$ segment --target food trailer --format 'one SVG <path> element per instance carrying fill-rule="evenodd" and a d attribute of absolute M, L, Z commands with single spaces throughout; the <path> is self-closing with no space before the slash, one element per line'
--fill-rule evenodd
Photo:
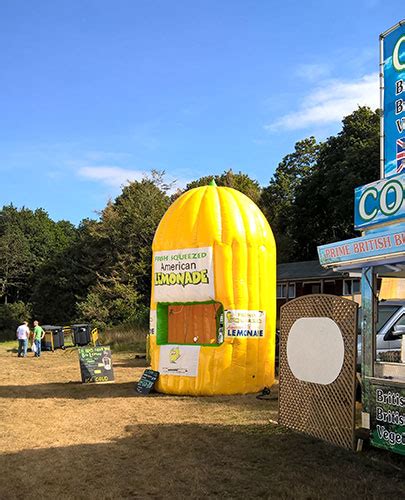
<path fill-rule="evenodd" d="M 370 439 L 373 446 L 387 449 L 405 455 L 405 312 L 399 315 L 386 331 L 385 340 L 394 342 L 402 341 L 402 346 L 396 357 L 376 355 L 376 333 L 379 316 L 379 301 L 376 278 L 405 278 L 405 203 L 404 199 L 405 177 L 405 19 L 382 34 L 380 40 L 381 106 L 383 110 L 381 121 L 380 162 L 380 180 L 355 189 L 355 210 L 354 215 L 355 229 L 362 231 L 359 237 L 318 247 L 320 263 L 325 267 L 347 272 L 349 276 L 361 276 L 361 343 L 362 427 L 370 430 Z"/>

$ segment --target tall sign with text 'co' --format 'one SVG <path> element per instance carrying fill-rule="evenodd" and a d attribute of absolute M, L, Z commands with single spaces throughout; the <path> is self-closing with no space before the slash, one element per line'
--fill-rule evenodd
<path fill-rule="evenodd" d="M 380 38 L 381 42 L 381 76 L 382 80 L 381 85 L 383 112 L 383 121 L 382 134 L 383 138 L 382 157 L 384 160 L 384 168 L 381 176 L 386 178 L 403 173 L 405 173 L 405 19 L 382 34 Z"/>
<path fill-rule="evenodd" d="M 405 170 L 403 173 L 387 179 L 383 179 L 355 189 L 355 199 L 354 222 L 355 229 L 361 230 L 370 229 L 370 227 L 389 223 L 391 224 L 405 221 Z"/>

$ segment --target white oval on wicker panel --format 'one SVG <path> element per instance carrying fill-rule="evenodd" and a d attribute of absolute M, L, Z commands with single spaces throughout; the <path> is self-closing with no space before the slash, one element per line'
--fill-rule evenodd
<path fill-rule="evenodd" d="M 344 360 L 344 343 L 339 326 L 331 319 L 327 317 L 301 318 L 294 322 L 288 336 L 287 345 L 287 357 L 290 368 L 295 377 L 300 380 L 325 385 L 332 383 L 338 376 L 342 368 Z"/>

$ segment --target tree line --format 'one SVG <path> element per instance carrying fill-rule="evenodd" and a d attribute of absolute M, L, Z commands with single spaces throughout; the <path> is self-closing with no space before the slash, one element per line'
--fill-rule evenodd
<path fill-rule="evenodd" d="M 2 207 L 0 213 L 0 332 L 14 332 L 15 323 L 26 317 L 36 317 L 43 323 L 62 324 L 74 321 L 91 321 L 101 326 L 129 323 L 141 325 L 147 324 L 150 293 L 151 245 L 159 221 L 173 200 L 185 190 L 208 184 L 213 178 L 219 186 L 228 186 L 239 190 L 248 196 L 262 209 L 272 228 L 277 242 L 278 262 L 286 262 L 317 259 L 316 245 L 357 236 L 353 229 L 354 188 L 378 179 L 379 173 L 379 111 L 373 111 L 366 107 L 361 107 L 343 119 L 341 132 L 320 143 L 312 136 L 296 143 L 293 152 L 285 156 L 278 165 L 267 186 L 263 186 L 243 172 L 236 173 L 230 170 L 218 175 L 203 177 L 188 184 L 185 189 L 169 194 L 173 187 L 165 182 L 164 172 L 153 171 L 141 180 L 128 183 L 116 199 L 108 202 L 97 219 L 85 219 L 76 227 L 67 221 L 54 222 L 43 209 L 32 210 L 11 205 Z"/>

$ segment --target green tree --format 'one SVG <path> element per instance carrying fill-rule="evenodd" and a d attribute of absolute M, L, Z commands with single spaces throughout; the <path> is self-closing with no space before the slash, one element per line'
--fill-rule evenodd
<path fill-rule="evenodd" d="M 0 340 L 14 340 L 16 337 L 16 328 L 24 321 L 29 321 L 32 317 L 32 311 L 30 305 L 17 300 L 16 302 L 8 304 L 0 304 Z"/>
<path fill-rule="evenodd" d="M 66 221 L 56 222 L 52 221 L 44 210 L 40 209 L 33 211 L 26 208 L 18 209 L 12 205 L 2 207 L 0 211 L 0 293 L 5 302 L 18 300 L 29 301 L 36 271 L 50 258 L 61 251 L 67 245 L 74 234 L 75 230 L 74 226 Z"/>
<path fill-rule="evenodd" d="M 16 297 L 24 294 L 27 286 L 27 282 L 32 266 L 32 262 L 29 245 L 23 233 L 19 227 L 8 225 L 2 229 L 0 239 L 0 296 L 3 297 L 5 305 L 9 302 L 10 295 Z"/>
<path fill-rule="evenodd" d="M 259 204 L 266 216 L 271 226 L 275 236 L 277 245 L 278 258 L 279 262 L 288 262 L 293 255 L 294 247 L 293 219 L 295 216 L 294 209 L 294 205 L 297 195 L 304 180 L 311 176 L 314 166 L 318 160 L 320 147 L 313 136 L 295 143 L 294 152 L 285 156 L 279 164 L 268 186 L 263 189 Z"/>
<path fill-rule="evenodd" d="M 103 279 L 100 277 L 95 285 L 90 288 L 86 299 L 79 304 L 79 311 L 80 315 L 100 327 L 105 327 L 112 324 L 131 323 L 141 323 L 145 321 L 145 315 L 148 309 L 141 303 L 139 295 L 133 285 L 123 283 L 122 277 L 115 273 L 110 276 Z"/>
<path fill-rule="evenodd" d="M 96 282 L 97 274 L 102 268 L 105 251 L 97 245 L 92 236 L 90 228 L 95 222 L 87 219 L 81 222 L 74 235 L 63 249 L 49 258 L 37 269 L 33 282 L 31 299 L 35 314 L 43 323 L 68 323 L 78 317 L 76 303 L 86 298 L 89 288 Z"/>
<path fill-rule="evenodd" d="M 226 171 L 219 175 L 211 175 L 202 177 L 195 181 L 190 182 L 186 187 L 184 191 L 197 187 L 209 185 L 209 184 L 213 179 L 218 186 L 224 186 L 233 188 L 243 193 L 250 198 L 257 204 L 259 203 L 261 194 L 261 188 L 259 184 L 256 180 L 252 179 L 246 174 L 241 172 L 235 173 L 231 170 Z M 180 195 L 183 191 L 178 191 L 175 196 L 176 197 Z"/>
<path fill-rule="evenodd" d="M 164 182 L 164 172 L 153 171 L 151 176 L 131 183 L 124 187 L 122 192 L 114 201 L 110 201 L 100 215 L 100 220 L 89 223 L 88 230 L 92 239 L 93 255 L 97 248 L 99 254 L 91 260 L 98 263 L 96 275 L 86 298 L 78 302 L 78 307 L 84 319 L 95 320 L 108 324 L 145 319 L 150 300 L 150 286 L 152 253 L 151 248 L 154 235 L 157 227 L 170 202 L 167 192 L 170 186 Z M 97 306 L 104 304 L 103 308 Z"/>
<path fill-rule="evenodd" d="M 379 123 L 380 115 L 379 111 L 373 111 L 366 107 L 360 107 L 355 111 L 343 119 L 343 128 L 337 135 L 329 138 L 322 145 L 316 165 L 308 176 L 302 181 L 293 204 L 292 224 L 289 229 L 294 236 L 295 242 L 293 259 L 298 260 L 317 259 L 317 245 L 328 243 L 356 236 L 353 226 L 354 188 L 379 179 Z"/>

